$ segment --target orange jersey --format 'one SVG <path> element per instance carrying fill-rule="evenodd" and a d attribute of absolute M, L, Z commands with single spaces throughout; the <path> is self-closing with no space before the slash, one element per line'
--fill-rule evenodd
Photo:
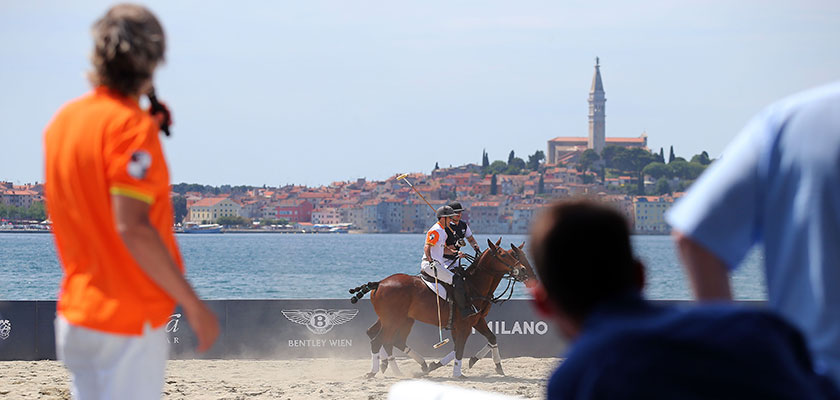
<path fill-rule="evenodd" d="M 150 203 L 149 220 L 156 229 L 177 265 L 183 270 L 183 264 L 173 232 L 173 211 L 169 196 L 169 174 L 158 136 L 158 128 L 150 115 L 139 107 L 136 101 L 100 86 L 92 92 L 65 105 L 55 116 L 45 131 L 44 139 L 46 167 L 45 194 L 59 256 L 64 272 L 56 311 L 72 324 L 110 333 L 141 334 L 145 321 L 157 328 L 166 322 L 174 309 L 175 301 L 149 278 L 130 254 L 115 226 L 111 201 L 111 194 L 127 196 Z"/>

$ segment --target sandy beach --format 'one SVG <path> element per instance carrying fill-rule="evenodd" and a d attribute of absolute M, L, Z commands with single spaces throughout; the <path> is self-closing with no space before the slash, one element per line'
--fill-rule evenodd
<path fill-rule="evenodd" d="M 396 378 L 390 370 L 371 379 L 362 377 L 368 371 L 370 360 L 299 359 L 279 361 L 251 360 L 175 360 L 169 362 L 162 398 L 168 399 L 385 399 L 391 385 L 402 380 L 420 377 L 420 368 L 412 359 L 397 360 L 405 376 Z M 497 376 L 491 359 L 482 359 L 471 369 L 465 369 L 466 379 L 453 379 L 451 364 L 435 371 L 423 378 L 434 382 L 500 393 L 530 399 L 543 399 L 548 375 L 559 362 L 558 358 L 542 358 L 521 357 L 502 360 L 506 376 Z M 68 373 L 58 361 L 9 361 L 0 363 L 0 398 L 22 399 L 69 399 Z"/>

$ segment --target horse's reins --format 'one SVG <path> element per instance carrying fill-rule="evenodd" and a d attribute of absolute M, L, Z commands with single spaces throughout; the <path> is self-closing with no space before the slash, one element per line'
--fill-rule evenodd
<path fill-rule="evenodd" d="M 495 297 L 492 297 L 492 293 L 497 288 L 491 288 L 487 295 L 472 297 L 474 298 L 487 301 L 493 304 L 500 304 L 510 300 L 514 291 L 513 288 L 517 280 L 516 276 L 511 274 L 517 264 L 509 265 L 494 251 L 490 254 L 509 269 L 507 272 L 501 273 L 502 277 L 507 277 L 508 283 L 506 287 L 501 294 Z M 480 255 L 476 256 L 466 256 L 471 257 L 473 261 L 466 257 L 465 258 L 472 263 L 480 257 Z M 518 264 L 522 265 L 520 259 L 519 261 L 518 256 L 514 256 Z M 497 275 L 498 273 L 494 271 L 489 271 L 493 275 Z M 506 295 L 507 293 L 507 298 L 503 300 L 499 300 Z M 477 265 L 476 270 L 481 266 L 482 265 Z"/>

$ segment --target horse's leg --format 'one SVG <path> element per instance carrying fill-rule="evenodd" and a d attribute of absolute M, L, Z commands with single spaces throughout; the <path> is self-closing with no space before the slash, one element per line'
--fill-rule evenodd
<path fill-rule="evenodd" d="M 384 373 L 392 363 L 394 367 L 394 373 L 399 376 L 403 375 L 400 370 L 393 354 L 393 346 L 396 334 L 401 330 L 401 325 L 396 327 L 388 326 L 384 326 L 382 331 L 383 335 L 382 340 L 384 350 L 387 355 L 384 361 L 380 365 L 380 371 Z"/>
<path fill-rule="evenodd" d="M 377 320 L 366 332 L 369 338 L 373 339 L 381 330 L 381 322 L 378 318 Z M 387 353 L 385 352 L 383 347 L 379 347 L 379 359 L 383 364 L 387 358 Z"/>
<path fill-rule="evenodd" d="M 381 324 L 378 319 L 367 331 L 368 336 L 371 338 L 370 345 L 371 343 L 371 371 L 364 376 L 367 378 L 373 378 L 379 370 L 380 366 L 380 350 L 382 347 L 382 333 Z"/>
<path fill-rule="evenodd" d="M 428 372 L 431 372 L 446 365 L 455 359 L 455 351 L 453 350 L 445 356 L 439 361 L 435 361 L 429 364 Z"/>
<path fill-rule="evenodd" d="M 501 359 L 495 334 L 491 330 L 482 316 L 477 322 L 474 328 L 488 340 L 488 344 L 478 351 L 475 356 L 470 358 L 468 365 L 470 369 L 479 359 L 485 357 L 491 350 L 493 353 L 493 357 L 496 368 L 496 372 L 501 375 L 505 375 L 501 365 Z"/>
<path fill-rule="evenodd" d="M 427 373 L 429 368 L 425 360 L 422 356 L 407 345 L 407 338 L 411 331 L 414 321 L 413 319 L 408 319 L 406 323 L 402 326 L 396 336 L 394 345 L 404 353 L 416 361 L 421 367 L 423 374 Z"/>
<path fill-rule="evenodd" d="M 472 326 L 468 324 L 468 321 L 462 320 L 457 323 L 455 328 L 453 331 L 453 336 L 455 347 L 455 358 L 453 366 L 453 377 L 458 378 L 463 377 L 462 370 L 462 359 L 466 341 L 471 331 Z"/>
<path fill-rule="evenodd" d="M 380 332 L 381 328 L 381 322 L 378 318 L 377 320 L 366 332 L 368 336 L 372 341 L 376 335 Z"/>

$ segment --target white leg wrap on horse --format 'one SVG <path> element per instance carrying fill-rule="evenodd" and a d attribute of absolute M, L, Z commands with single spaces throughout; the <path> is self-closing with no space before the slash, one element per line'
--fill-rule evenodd
<path fill-rule="evenodd" d="M 387 353 L 384 349 L 384 345 L 383 347 L 381 347 L 378 354 L 379 354 L 380 359 L 388 359 L 388 357 L 389 357 Z"/>
<path fill-rule="evenodd" d="M 396 361 L 395 356 L 391 356 L 387 358 L 389 365 L 392 369 L 393 373 L 399 376 L 403 375 Z"/>
<path fill-rule="evenodd" d="M 501 360 L 499 349 L 497 344 L 496 346 L 491 346 L 492 348 L 492 355 L 494 362 L 494 363 L 498 364 L 502 361 Z"/>
<path fill-rule="evenodd" d="M 377 351 L 376 353 L 372 353 L 371 360 L 371 371 L 369 371 L 373 374 L 379 372 L 379 354 Z"/>
<path fill-rule="evenodd" d="M 442 359 L 440 360 L 440 364 L 442 365 L 446 365 L 453 360 L 454 360 L 455 356 L 455 351 L 453 350 Z"/>
<path fill-rule="evenodd" d="M 461 368 L 462 364 L 462 360 L 458 359 L 456 359 L 453 366 L 453 377 L 460 377 L 462 374 Z"/>
<path fill-rule="evenodd" d="M 491 347 L 489 343 L 476 353 L 475 357 L 480 359 L 481 358 L 485 357 L 491 350 Z"/>
<path fill-rule="evenodd" d="M 425 364 L 425 359 L 418 353 L 409 347 L 407 345 L 405 349 L 404 348 L 404 353 L 413 359 L 417 362 L 422 365 Z"/>

